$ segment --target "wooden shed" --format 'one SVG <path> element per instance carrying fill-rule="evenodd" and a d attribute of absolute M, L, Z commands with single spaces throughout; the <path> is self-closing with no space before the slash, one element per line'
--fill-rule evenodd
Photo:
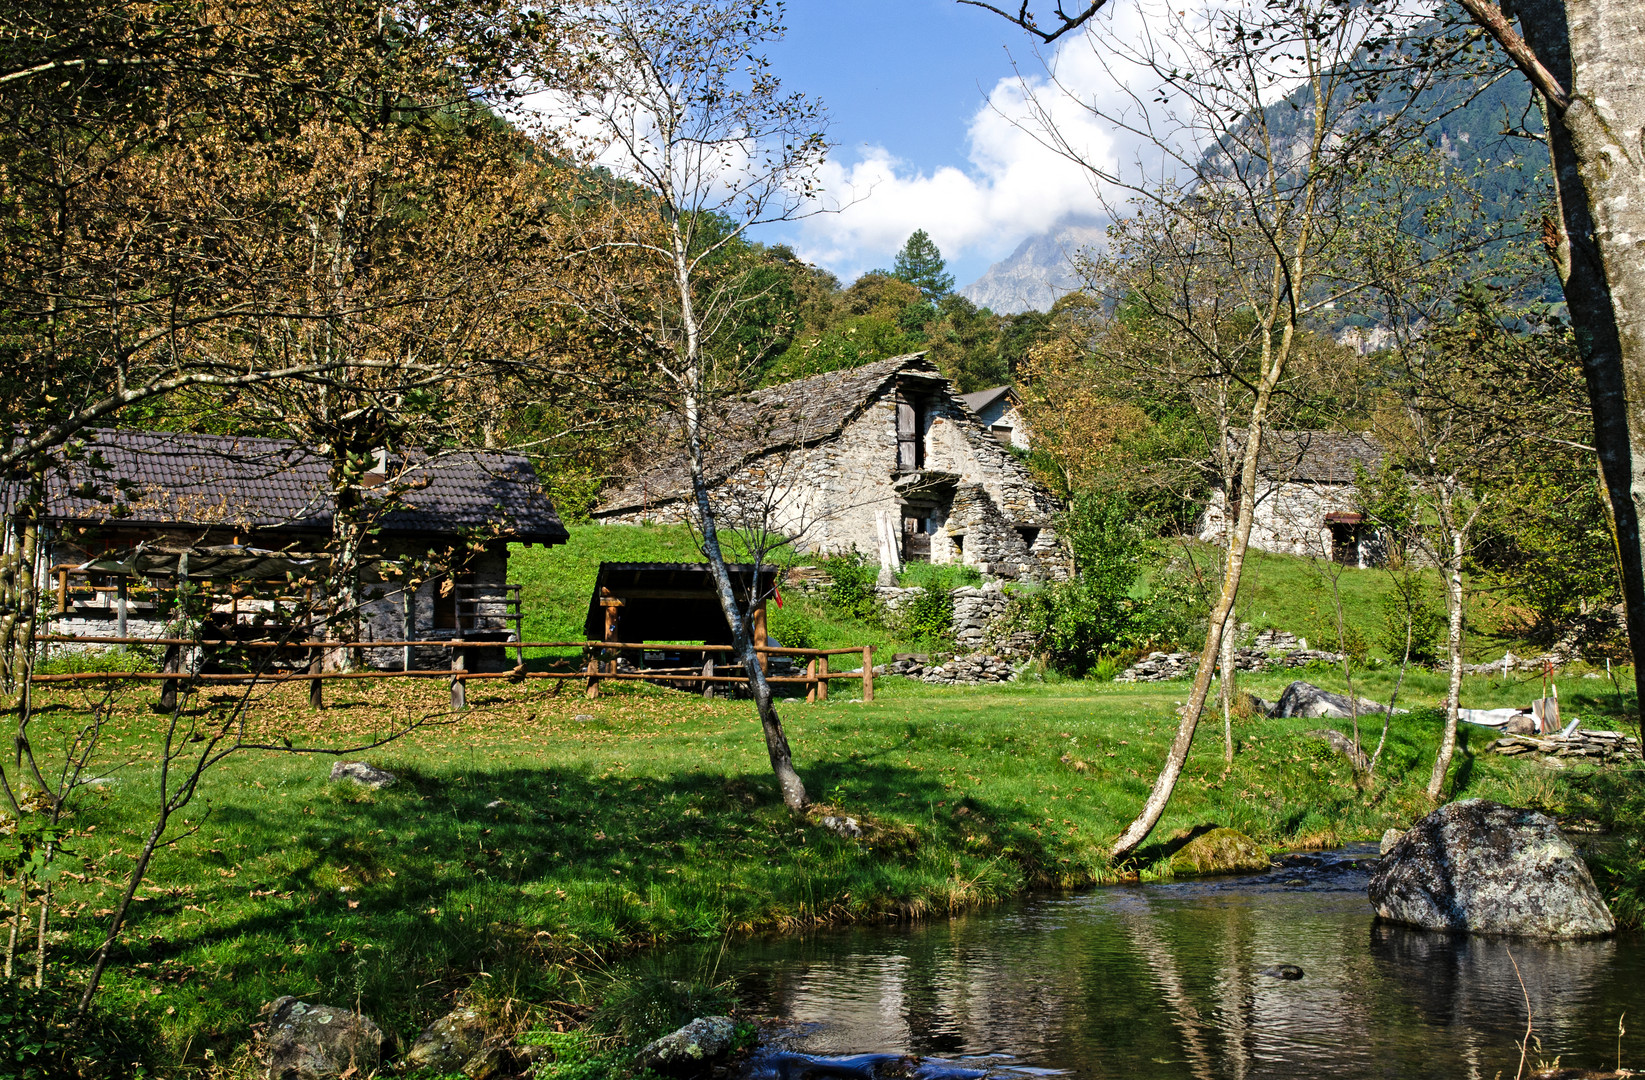
<path fill-rule="evenodd" d="M 652 642 L 699 642 L 705 644 L 732 644 L 732 629 L 722 610 L 707 563 L 666 563 L 604 562 L 600 565 L 585 620 L 585 635 L 589 641 Z M 754 603 L 752 621 L 755 646 L 766 645 L 765 598 L 773 594 L 779 572 L 775 565 L 729 564 L 738 603 L 747 606 L 752 592 Z"/>

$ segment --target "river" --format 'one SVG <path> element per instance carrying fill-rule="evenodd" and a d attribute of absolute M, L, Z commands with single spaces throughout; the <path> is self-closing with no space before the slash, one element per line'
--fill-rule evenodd
<path fill-rule="evenodd" d="M 1303 1077 L 1512 1078 L 1519 1066 L 1529 1002 L 1532 1029 L 1526 1071 L 1540 1062 L 1595 1069 L 1617 1067 L 1619 1017 L 1645 1033 L 1645 944 L 1635 934 L 1599 941 L 1556 943 L 1436 934 L 1376 922 L 1364 894 L 1374 845 L 1290 857 L 1269 874 L 1242 878 L 1104 888 L 1076 894 L 1036 895 L 987 911 L 919 923 L 853 928 L 735 943 L 718 955 L 676 958 L 736 978 L 749 1005 L 783 1021 L 783 1030 L 747 1069 L 748 1077 L 830 1076 L 830 1055 L 911 1054 L 926 1060 L 923 1075 L 1215 1078 Z M 1645 1065 L 1645 1048 L 1635 1036 L 1622 1037 L 1622 1065 Z M 1274 964 L 1296 964 L 1304 976 L 1293 982 L 1260 973 Z"/>

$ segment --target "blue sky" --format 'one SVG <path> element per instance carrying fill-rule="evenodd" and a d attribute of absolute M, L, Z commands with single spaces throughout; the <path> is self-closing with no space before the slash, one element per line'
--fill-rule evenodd
<path fill-rule="evenodd" d="M 959 284 L 969 283 L 1026 238 L 1073 214 L 1092 210 L 1086 174 L 1046 151 L 1006 118 L 1024 114 L 1012 67 L 1013 56 L 1032 77 L 1043 71 L 1029 37 L 991 13 L 945 0 L 789 0 L 787 37 L 766 50 L 786 86 L 824 100 L 831 118 L 830 139 L 837 145 L 824 179 L 833 197 L 852 204 L 843 212 L 765 229 L 758 239 L 791 242 L 803 256 L 849 280 L 864 270 L 886 266 L 911 231 L 923 227 L 938 241 Z"/>

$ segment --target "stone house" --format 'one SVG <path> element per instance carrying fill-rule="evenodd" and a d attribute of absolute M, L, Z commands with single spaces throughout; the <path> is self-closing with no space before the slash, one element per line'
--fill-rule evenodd
<path fill-rule="evenodd" d="M 1385 452 L 1370 434 L 1314 431 L 1272 431 L 1265 433 L 1259 461 L 1250 547 L 1263 551 L 1321 558 L 1361 567 L 1379 564 L 1386 554 L 1385 542 L 1359 511 L 1356 482 L 1359 469 L 1372 473 L 1381 466 Z M 1242 493 L 1236 489 L 1232 498 L 1216 484 L 1199 528 L 1199 539 L 1221 544 L 1231 516 L 1237 514 Z M 1230 435 L 1230 453 L 1237 462 L 1245 450 L 1243 430 Z"/>
<path fill-rule="evenodd" d="M 1002 444 L 1024 450 L 1031 449 L 1032 432 L 1021 410 L 1022 399 L 1011 385 L 1004 385 L 957 396 L 994 435 Z"/>
<path fill-rule="evenodd" d="M 283 439 L 98 429 L 88 434 L 86 452 L 49 473 L 38 577 L 50 604 L 52 632 L 91 636 L 163 637 L 179 572 L 201 588 L 217 631 L 247 639 L 274 636 L 299 605 L 314 601 L 304 582 L 318 579 L 331 540 L 335 507 L 326 459 L 307 447 Z M 519 586 L 508 582 L 508 543 L 559 545 L 569 538 L 525 457 L 500 451 L 378 454 L 376 467 L 361 479 L 362 496 L 373 515 L 370 553 L 360 566 L 360 627 L 363 641 L 518 640 Z M 381 668 L 447 666 L 449 648 L 366 650 L 368 661 Z M 416 568 L 403 575 L 383 571 L 391 564 Z"/>
<path fill-rule="evenodd" d="M 1052 525 L 1058 504 L 920 352 L 774 386 L 725 403 L 704 421 L 712 497 L 720 520 L 734 526 L 769 529 L 792 539 L 799 549 L 826 555 L 858 550 L 885 563 L 914 560 L 965 564 L 995 576 L 1061 578 L 1068 563 Z M 600 522 L 679 522 L 690 518 L 690 482 L 676 424 L 658 432 L 657 449 L 606 495 L 592 515 Z"/>

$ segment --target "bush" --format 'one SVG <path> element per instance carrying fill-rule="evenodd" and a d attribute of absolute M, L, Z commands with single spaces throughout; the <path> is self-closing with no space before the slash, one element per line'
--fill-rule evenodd
<path fill-rule="evenodd" d="M 929 649 L 946 647 L 952 644 L 954 607 L 951 590 L 923 586 L 922 591 L 906 599 L 900 613 L 901 630 L 906 637 L 922 644 Z"/>
<path fill-rule="evenodd" d="M 1190 588 L 1169 566 L 1161 567 L 1154 588 L 1142 597 L 1132 596 L 1152 558 L 1151 538 L 1146 523 L 1123 495 L 1078 495 L 1058 524 L 1075 555 L 1076 575 L 1070 580 L 1035 591 L 1025 597 L 1030 626 L 1041 640 L 1053 666 L 1081 677 L 1095 672 L 1105 657 L 1129 649 L 1147 648 L 1178 640 L 1190 630 Z"/>
<path fill-rule="evenodd" d="M 773 604 L 767 604 L 767 627 L 783 648 L 814 648 L 816 639 L 816 629 L 813 617 L 791 602 L 780 609 Z"/>
<path fill-rule="evenodd" d="M 156 1043 L 152 1034 L 142 1031 L 135 1022 L 95 1010 L 70 1030 L 77 998 L 56 988 L 36 989 L 21 982 L 0 981 L 0 1077 L 14 1080 L 124 1080 L 148 1075 L 149 1049 Z"/>
<path fill-rule="evenodd" d="M 138 646 L 130 646 L 115 649 L 79 650 L 71 652 L 56 652 L 36 667 L 36 674 L 151 672 L 159 670 L 159 663 L 154 649 Z"/>
<path fill-rule="evenodd" d="M 870 622 L 878 621 L 874 590 L 878 574 L 878 566 L 868 562 L 861 553 L 854 550 L 849 553 L 828 558 L 821 565 L 830 578 L 825 601 L 830 613 L 837 617 L 859 619 Z"/>
<path fill-rule="evenodd" d="M 1405 655 L 1407 623 L 1411 631 L 1410 656 L 1412 663 L 1423 665 L 1435 663 L 1439 659 L 1446 626 L 1445 614 L 1421 579 L 1410 575 L 1399 575 L 1394 578 L 1394 587 L 1382 597 L 1382 626 L 1377 636 L 1377 644 L 1397 663 Z"/>

